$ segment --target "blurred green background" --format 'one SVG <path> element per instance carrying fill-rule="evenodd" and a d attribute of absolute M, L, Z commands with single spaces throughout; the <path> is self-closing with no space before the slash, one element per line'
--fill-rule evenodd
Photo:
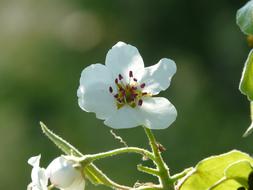
<path fill-rule="evenodd" d="M 0 189 L 25 189 L 30 180 L 31 167 L 27 163 L 27 158 L 42 153 L 42 166 L 46 167 L 50 161 L 62 153 L 40 132 L 39 121 L 43 121 L 55 132 L 74 144 L 84 153 L 95 153 L 123 146 L 110 135 L 110 129 L 104 126 L 102 121 L 96 119 L 94 114 L 84 112 L 78 107 L 76 93 L 79 83 L 80 73 L 86 66 L 97 62 L 104 63 L 106 52 L 118 41 L 123 41 L 138 47 L 146 65 L 152 65 L 163 57 L 172 58 L 177 64 L 178 70 L 168 90 L 162 93 L 175 105 L 178 111 L 178 118 L 172 126 L 165 130 L 155 131 L 158 140 L 167 148 L 164 157 L 170 168 L 172 173 L 179 172 L 184 168 L 195 165 L 198 161 L 210 155 L 223 153 L 235 148 L 252 154 L 253 135 L 245 139 L 241 137 L 243 133 L 250 124 L 248 100 L 238 92 L 239 81 L 244 62 L 249 51 L 245 37 L 235 23 L 236 10 L 242 6 L 246 1 L 219 0 L 159 0 L 153 1 L 137 0 L 108 0 L 104 1 L 92 0 L 45 0 L 41 1 L 31 0 L 0 0 L 0 164 Z M 133 155 L 124 155 L 97 162 L 98 166 L 119 183 L 132 185 L 137 181 L 157 181 L 154 178 L 136 171 L 136 164 L 142 162 L 139 156 Z M 141 127 L 132 129 L 114 131 L 132 146 L 139 146 L 148 148 L 147 140 Z M 108 189 L 104 187 L 94 187 L 88 183 L 87 190 Z"/>

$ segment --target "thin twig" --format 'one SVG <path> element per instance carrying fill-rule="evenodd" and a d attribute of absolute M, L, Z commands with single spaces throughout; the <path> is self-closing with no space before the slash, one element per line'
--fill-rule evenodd
<path fill-rule="evenodd" d="M 119 136 L 112 130 L 110 130 L 110 132 L 115 139 L 118 140 L 119 140 L 120 144 L 121 143 L 126 147 L 128 147 L 127 143 L 122 139 L 123 138 Z"/>

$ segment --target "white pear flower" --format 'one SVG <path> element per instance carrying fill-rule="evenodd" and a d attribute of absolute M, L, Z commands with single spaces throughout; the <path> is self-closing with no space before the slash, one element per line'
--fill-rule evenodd
<path fill-rule="evenodd" d="M 105 62 L 105 65 L 101 64 L 93 64 L 84 69 L 82 72 L 80 80 L 80 85 L 77 92 L 79 105 L 85 112 L 95 112 L 97 118 L 104 120 L 104 124 L 110 127 L 118 129 L 121 128 L 130 128 L 143 125 L 151 129 L 163 129 L 168 127 L 175 121 L 177 114 L 175 107 L 165 98 L 161 97 L 153 97 L 161 91 L 165 90 L 169 87 L 172 76 L 176 73 L 176 65 L 173 60 L 165 58 L 161 59 L 158 63 L 152 66 L 144 68 L 144 62 L 136 47 L 123 42 L 119 42 L 108 51 Z"/>
<path fill-rule="evenodd" d="M 47 174 L 49 177 L 51 183 L 56 187 L 62 190 L 84 190 L 85 184 L 84 178 L 79 170 L 75 168 L 75 162 L 71 160 L 67 159 L 63 156 L 60 156 L 53 160 L 49 165 L 46 170 Z"/>
<path fill-rule="evenodd" d="M 32 167 L 33 165 L 32 173 L 31 171 L 31 176 L 32 182 L 28 185 L 27 190 L 48 190 L 47 186 L 48 184 L 48 178 L 46 174 L 46 170 L 44 168 L 40 168 L 40 161 L 41 155 L 36 156 L 32 157 L 28 160 L 28 162 Z"/>

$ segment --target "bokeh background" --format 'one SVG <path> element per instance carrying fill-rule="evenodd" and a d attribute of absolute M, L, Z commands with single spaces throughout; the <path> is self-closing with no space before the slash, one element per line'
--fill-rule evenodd
<path fill-rule="evenodd" d="M 97 62 L 104 63 L 106 52 L 118 41 L 124 41 L 138 47 L 146 65 L 151 65 L 157 62 L 161 57 L 167 57 L 176 61 L 178 69 L 169 89 L 161 94 L 170 99 L 178 111 L 178 118 L 172 126 L 165 130 L 155 131 L 156 138 L 168 149 L 163 155 L 170 168 L 172 173 L 178 172 L 187 167 L 195 165 L 198 161 L 210 155 L 223 153 L 232 149 L 238 149 L 251 153 L 253 137 L 241 138 L 242 134 L 250 124 L 248 100 L 238 90 L 240 75 L 249 50 L 245 37 L 235 23 L 236 10 L 242 6 L 246 1 L 219 0 L 159 0 L 153 1 L 137 0 L 108 0 L 104 1 L 92 0 L 45 0 L 41 1 L 29 0 L 0 0 L 0 182 L 0 189 L 25 189 L 30 180 L 31 167 L 27 163 L 27 159 L 33 155 L 42 154 L 42 164 L 45 168 L 49 162 L 62 153 L 40 132 L 39 121 L 45 122 L 52 130 L 66 139 L 77 147 L 84 153 L 95 153 L 123 146 L 109 134 L 110 129 L 104 126 L 102 121 L 96 119 L 94 114 L 84 112 L 78 107 L 76 93 L 79 83 L 80 73 L 86 66 Z M 142 163 L 141 158 L 135 155 L 126 155 L 106 159 L 95 163 L 111 177 L 120 183 L 133 185 L 137 179 L 141 182 L 148 181 L 157 182 L 154 178 L 136 171 L 136 164 Z M 138 146 L 148 148 L 147 140 L 141 127 L 132 129 L 114 131 L 132 146 Z M 97 187 L 87 184 L 87 190 L 108 189 L 104 187 Z"/>

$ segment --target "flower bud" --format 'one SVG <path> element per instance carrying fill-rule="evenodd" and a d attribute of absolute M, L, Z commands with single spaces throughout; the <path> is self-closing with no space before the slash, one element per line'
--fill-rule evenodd
<path fill-rule="evenodd" d="M 49 165 L 46 170 L 50 180 L 53 185 L 58 188 L 65 190 L 83 190 L 85 185 L 85 182 L 83 177 L 80 171 L 79 171 L 73 166 L 75 163 L 74 161 L 68 160 L 65 157 L 61 156 L 53 160 Z"/>

